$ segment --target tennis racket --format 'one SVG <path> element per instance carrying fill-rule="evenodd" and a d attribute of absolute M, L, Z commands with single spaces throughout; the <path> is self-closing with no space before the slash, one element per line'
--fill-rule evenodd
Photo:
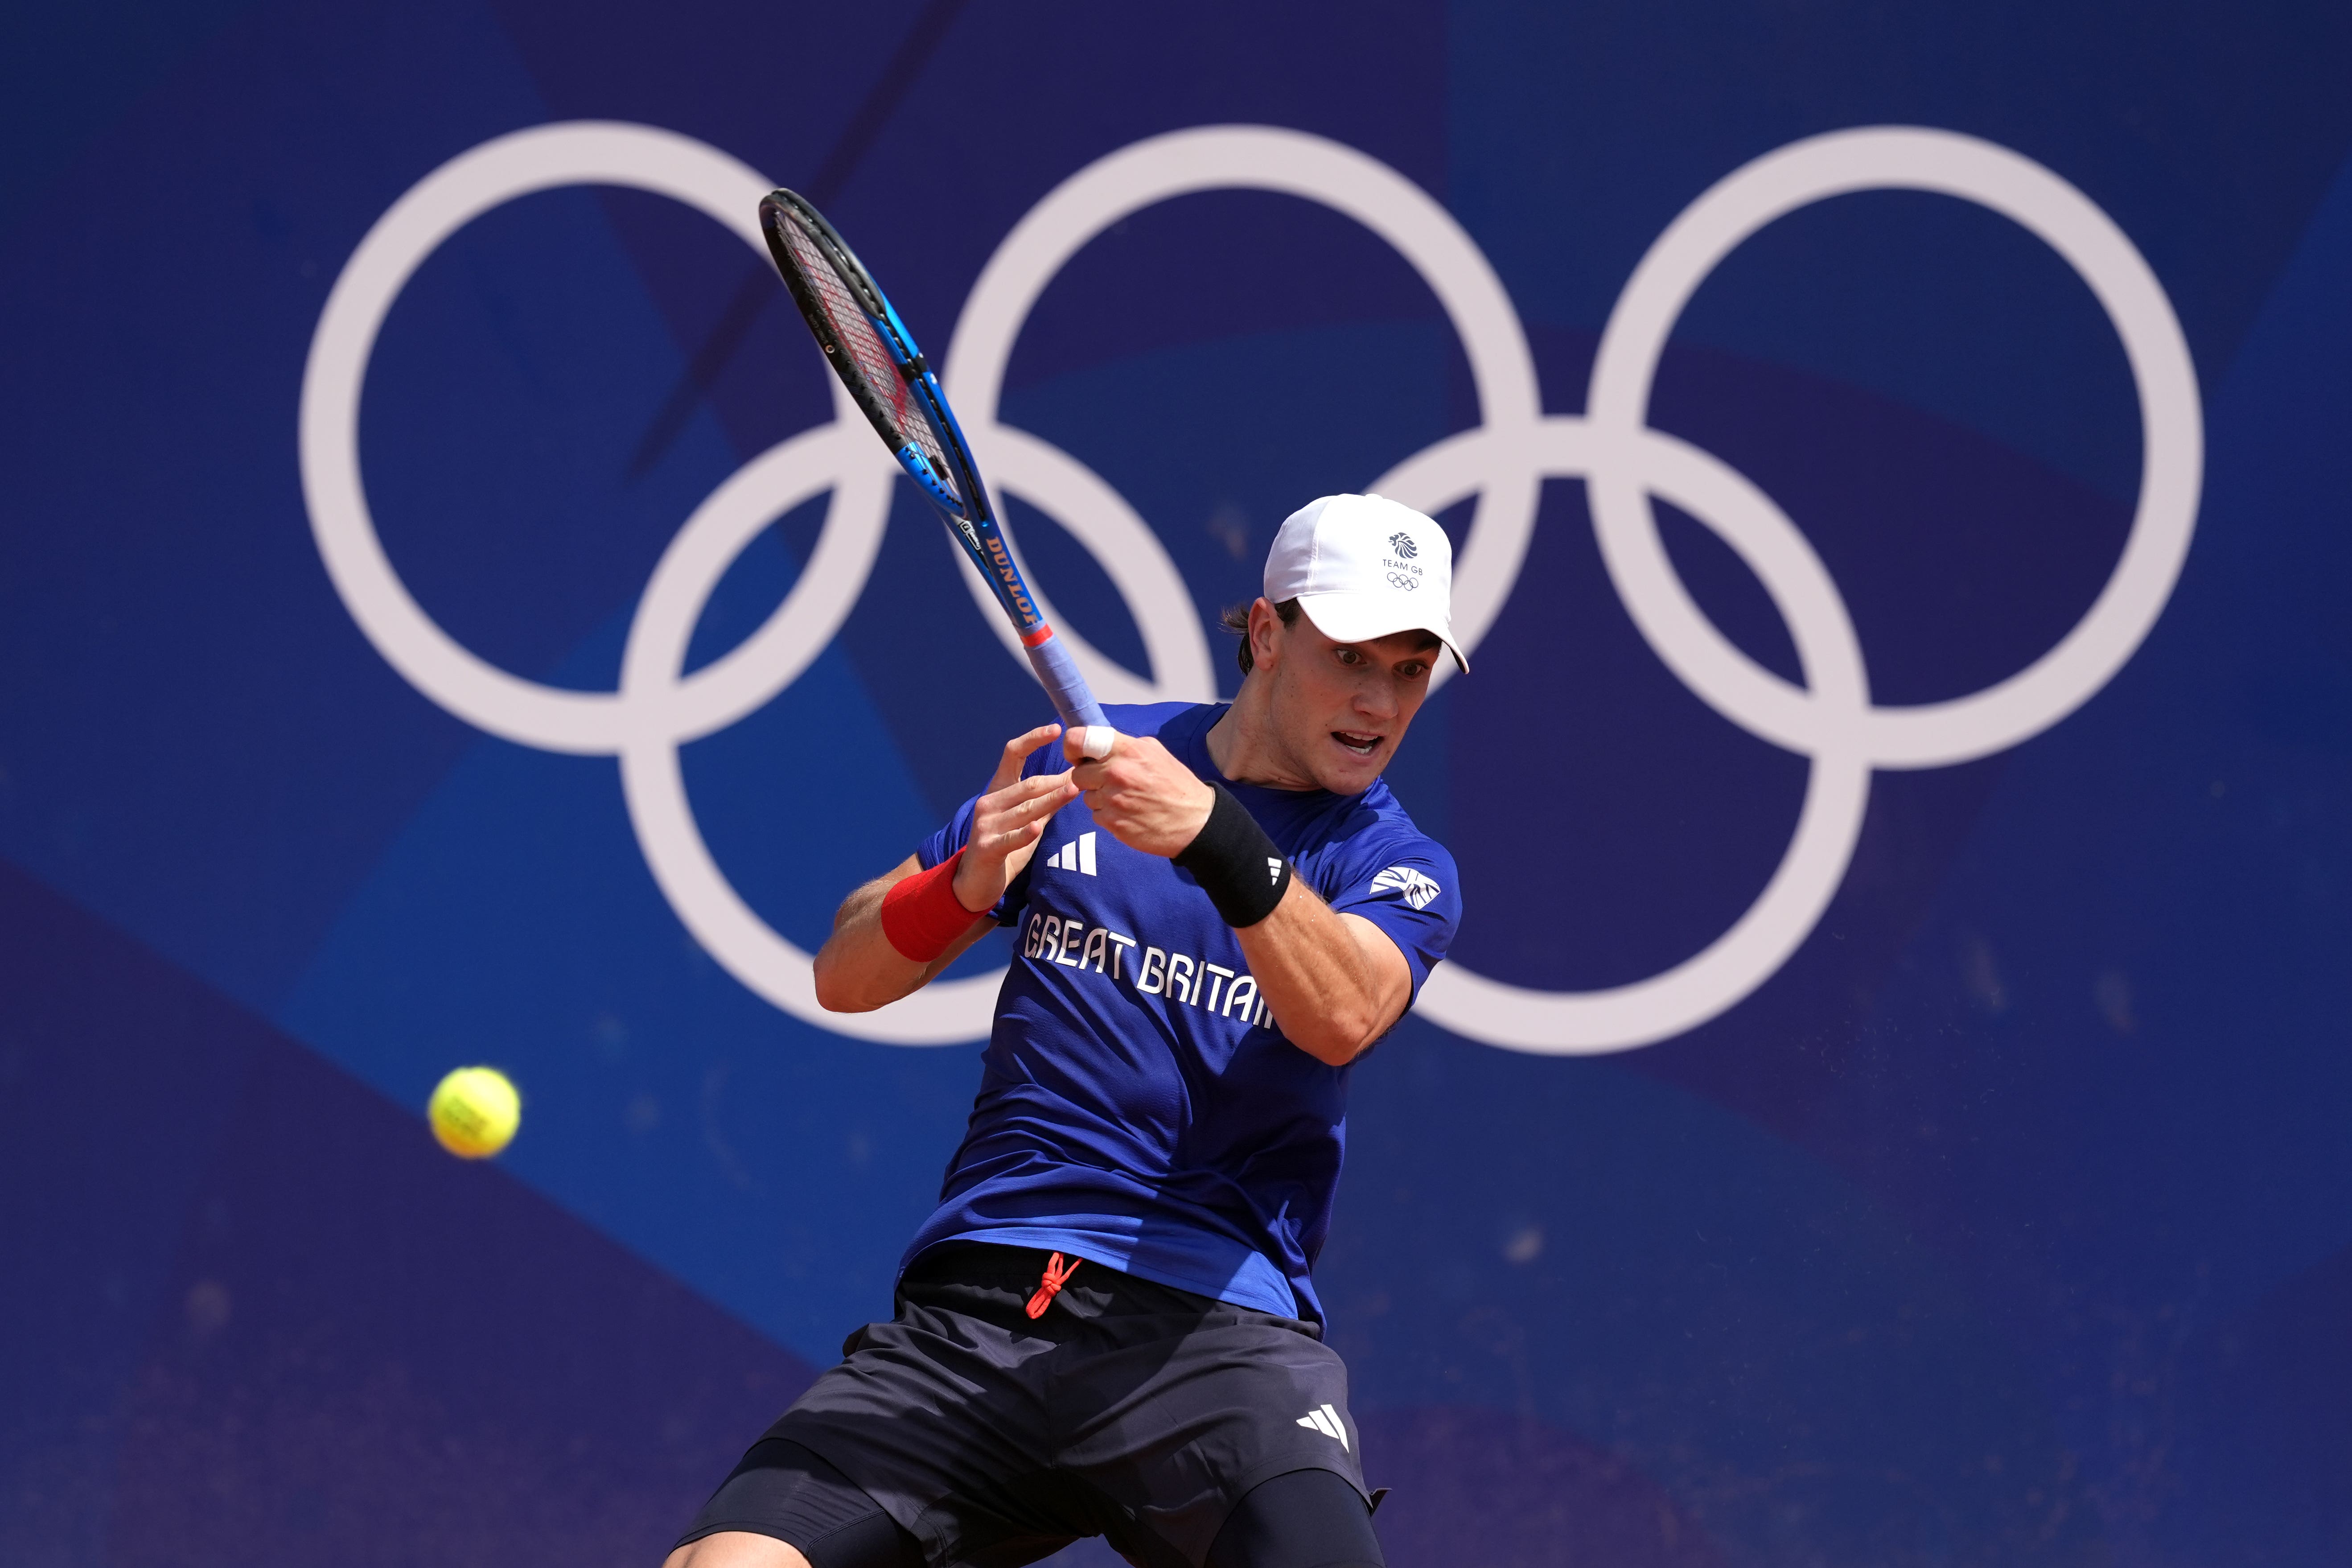
<path fill-rule="evenodd" d="M 829 223 L 804 198 L 780 188 L 760 202 L 761 228 L 773 259 L 805 322 L 851 396 L 903 468 L 938 510 L 1011 617 L 1033 668 L 1066 728 L 1108 723 L 1066 647 L 1042 616 L 1008 549 L 975 461 L 932 373 L 881 289 Z"/>

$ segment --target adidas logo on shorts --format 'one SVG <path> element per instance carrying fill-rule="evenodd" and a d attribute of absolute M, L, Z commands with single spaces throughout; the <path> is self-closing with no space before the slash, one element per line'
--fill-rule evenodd
<path fill-rule="evenodd" d="M 1297 1425 L 1318 1431 L 1339 1441 L 1345 1451 L 1349 1447 L 1343 1423 L 1332 1405 L 1327 1403 L 1297 1420 Z"/>

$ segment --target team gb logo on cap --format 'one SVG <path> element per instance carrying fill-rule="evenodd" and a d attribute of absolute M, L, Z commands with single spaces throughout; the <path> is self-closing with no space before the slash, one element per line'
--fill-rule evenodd
<path fill-rule="evenodd" d="M 1387 539 L 1394 554 L 1384 562 L 1386 581 L 1394 588 L 1402 591 L 1414 591 L 1420 586 L 1419 578 L 1425 574 L 1423 568 L 1410 563 L 1418 552 L 1417 543 L 1409 531 L 1401 530 Z"/>

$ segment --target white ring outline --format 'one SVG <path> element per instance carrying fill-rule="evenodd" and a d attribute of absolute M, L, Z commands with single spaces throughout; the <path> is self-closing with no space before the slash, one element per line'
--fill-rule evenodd
<path fill-rule="evenodd" d="M 958 1044 L 985 1035 L 1003 972 L 933 983 L 885 1007 L 861 1015 L 828 1012 L 816 1002 L 812 957 L 773 930 L 733 889 L 701 837 L 686 790 L 677 740 L 659 733 L 633 737 L 619 752 L 623 787 L 630 818 L 656 884 L 695 939 L 747 987 L 796 1017 L 854 1038 L 902 1046 Z M 632 624 L 623 657 L 622 691 L 632 702 L 652 707 L 669 692 L 685 690 L 677 676 L 707 598 L 743 547 L 776 517 L 832 484 L 836 506 L 884 519 L 898 471 L 860 416 L 802 434 L 745 466 L 698 509 L 658 563 Z M 873 550 L 826 574 L 824 538 L 777 615 L 782 617 L 800 601 L 810 604 L 817 629 L 798 638 L 792 678 L 824 647 L 858 597 L 873 563 Z M 866 537 L 879 542 L 879 521 Z"/>
<path fill-rule="evenodd" d="M 1134 613 L 1157 679 L 1137 679 L 1072 637 L 1088 676 L 1111 701 L 1210 694 L 1204 638 L 1164 548 L 1115 491 L 1066 453 L 996 420 L 1003 368 L 1029 308 L 1070 255 L 1118 217 L 1179 194 L 1232 187 L 1279 191 L 1333 206 L 1390 240 L 1440 297 L 1472 363 L 1483 422 L 1402 462 L 1372 487 L 1433 512 L 1475 494 L 1475 522 L 1456 574 L 1455 628 L 1468 652 L 1499 616 L 1522 564 L 1544 477 L 1585 478 L 1610 577 L 1653 649 L 1704 701 L 1752 733 L 1811 759 L 1806 797 L 1783 861 L 1746 914 L 1699 954 L 1644 981 L 1591 993 L 1549 992 L 1488 980 L 1453 963 L 1432 974 L 1420 1005 L 1451 1031 L 1515 1050 L 1580 1054 L 1631 1048 L 1694 1028 L 1752 993 L 1805 941 L 1842 882 L 1866 805 L 1871 768 L 1941 766 L 2015 745 L 2086 702 L 2134 653 L 2168 599 L 2192 534 L 2201 479 L 2201 406 L 2185 342 L 2161 285 L 2123 233 L 2082 193 L 2032 160 L 1978 139 L 1908 126 L 1864 128 L 1810 138 L 1754 160 L 1706 192 L 1653 244 L 1612 311 L 1595 362 L 1588 417 L 1544 416 L 1517 316 L 1483 255 L 1444 208 L 1384 164 L 1335 142 L 1271 127 L 1223 126 L 1173 132 L 1110 153 L 1049 192 L 991 257 L 958 323 L 943 376 L 1010 490 L 1041 501 L 1096 553 Z M 2142 491 L 2123 555 L 2088 615 L 2027 669 L 1971 696 L 1916 706 L 1875 706 L 1843 598 L 1800 530 L 1757 488 L 1708 455 L 1645 426 L 1648 390 L 1667 336 L 1691 294 L 1727 253 L 1766 223 L 1831 195 L 1894 187 L 1951 194 L 2005 215 L 2050 243 L 2091 287 L 2124 341 L 2143 416 Z M 444 237 L 481 211 L 530 191 L 583 183 L 632 184 L 701 207 L 763 250 L 750 210 L 767 183 L 716 150 L 656 128 L 583 121 L 518 132 L 454 159 L 394 204 L 352 256 L 323 310 L 302 388 L 301 451 L 306 500 L 329 573 L 362 629 L 414 685 L 478 727 L 549 750 L 619 754 L 633 823 L 658 882 L 690 931 L 749 987 L 790 1012 L 839 1033 L 908 1045 L 982 1036 L 999 974 L 931 987 L 877 1014 L 843 1016 L 816 1008 L 807 956 L 766 926 L 725 881 L 693 824 L 676 747 L 733 721 L 782 690 L 829 641 L 863 587 L 887 517 L 891 474 L 837 395 L 835 423 L 771 449 L 712 494 L 666 552 L 633 623 L 618 693 L 576 693 L 511 678 L 447 639 L 400 585 L 374 534 L 357 475 L 358 392 L 375 332 L 404 279 Z M 1653 493 L 1676 503 L 1740 552 L 1788 622 L 1805 679 L 1801 688 L 1754 664 L 1706 621 L 1670 568 L 1648 502 Z M 681 679 L 686 644 L 709 593 L 752 533 L 830 484 L 835 491 L 818 548 L 787 600 L 743 646 Z M 985 618 L 1020 658 L 976 572 L 966 574 Z"/>
<path fill-rule="evenodd" d="M 621 694 L 569 690 L 518 678 L 489 664 L 449 637 L 411 596 L 382 546 L 365 496 L 357 446 L 362 390 L 376 335 L 407 279 L 441 243 L 473 218 L 508 201 L 537 192 L 589 183 L 627 185 L 670 196 L 715 217 L 764 253 L 754 206 L 768 187 L 750 168 L 697 141 L 650 128 L 600 122 L 533 127 L 481 144 L 443 164 L 409 190 L 372 226 L 337 278 L 321 313 L 306 362 L 299 420 L 299 469 L 313 536 L 337 592 L 370 642 L 410 683 L 448 710 L 491 734 L 544 750 L 601 755 L 615 751 L 628 725 Z M 724 663 L 761 664 L 754 647 L 779 628 L 775 617 Z M 711 666 L 688 684 L 711 689 L 740 677 Z"/>
<path fill-rule="evenodd" d="M 1018 332 L 1040 295 L 1073 256 L 1097 235 L 1138 210 L 1186 195 L 1241 189 L 1294 195 L 1342 213 L 1391 245 L 1435 294 L 1454 327 L 1471 367 L 1483 429 L 1515 434 L 1529 430 L 1543 417 L 1535 367 L 1514 307 L 1484 253 L 1441 204 L 1390 166 L 1342 142 L 1285 128 L 1236 125 L 1192 128 L 1148 138 L 1099 158 L 1054 188 L 1007 234 L 977 278 L 946 355 L 943 386 L 976 447 L 984 440 L 1001 489 L 1022 489 L 1020 469 L 1008 473 L 1000 450 L 1022 461 L 1042 442 L 998 421 L 1004 375 Z M 1530 469 L 1517 481 L 1490 482 L 1480 490 L 1470 537 L 1455 566 L 1453 621 L 1466 650 L 1495 622 L 1523 561 L 1535 520 L 1539 478 Z M 992 605 L 984 579 L 970 569 L 966 582 L 978 603 Z M 1010 653 L 1023 657 L 1009 626 L 991 617 Z M 1055 514 L 1070 527 L 1089 516 L 1066 505 Z M 1107 538 L 1095 552 L 1108 568 L 1118 556 Z M 1194 700 L 1214 700 L 1203 655 L 1202 692 Z M 1185 619 L 1200 626 L 1187 597 Z"/>
<path fill-rule="evenodd" d="M 1871 767 L 1852 725 L 1811 750 L 1806 790 L 1790 844 L 1762 891 L 1733 925 L 1695 955 L 1645 980 L 1589 992 L 1549 992 L 1493 981 L 1451 961 L 1430 973 L 1416 1005 L 1446 1028 L 1486 1043 L 1538 1054 L 1595 1054 L 1637 1047 L 1681 1034 L 1733 1005 L 1777 971 L 1811 932 L 1843 880 L 1866 813 Z M 1583 419 L 1560 416 L 1546 420 L 1538 437 L 1544 472 L 1570 477 L 1589 473 L 1614 459 L 1640 462 L 1647 488 L 1700 521 L 1740 554 L 1790 626 L 1808 689 L 1818 700 L 1859 714 L 1869 703 L 1860 642 L 1833 583 L 1800 531 L 1759 488 L 1711 455 L 1663 433 L 1643 430 L 1612 454 L 1606 436 Z"/>
<path fill-rule="evenodd" d="M 2004 147 L 1951 132 L 1876 126 L 1828 133 L 1792 143 L 1748 163 L 1708 189 L 1667 227 L 1636 268 L 1605 326 L 1592 372 L 1588 417 L 1615 437 L 1644 428 L 1650 388 L 1668 333 L 1693 293 L 1732 249 L 1773 220 L 1835 195 L 1900 188 L 1956 196 L 2010 218 L 2049 245 L 2092 289 L 2122 341 L 2139 403 L 2143 458 L 2139 495 L 2126 544 L 2095 603 L 2066 637 L 2024 669 L 1969 696 L 1926 704 L 1874 706 L 1864 716 L 1871 761 L 1880 767 L 1914 769 L 1948 765 L 2000 752 L 2055 724 L 2104 686 L 2137 648 L 2170 596 L 2193 532 L 2201 483 L 2202 432 L 2198 384 L 2185 337 L 2160 283 L 2126 236 L 2085 195 L 2045 168 Z M 1717 710 L 1760 737 L 1802 752 L 1853 716 L 1830 710 L 1740 651 L 1706 620 L 1672 570 L 1632 464 L 1607 464 L 1593 477 L 1592 510 L 1610 575 L 1647 640 L 1682 680 Z"/>

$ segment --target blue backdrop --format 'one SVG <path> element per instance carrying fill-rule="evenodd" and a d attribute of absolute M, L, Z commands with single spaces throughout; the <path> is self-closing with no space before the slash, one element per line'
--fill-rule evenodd
<path fill-rule="evenodd" d="M 820 436 L 790 451 L 669 613 L 700 688 L 659 667 L 617 689 L 705 500 L 774 446 L 834 419 L 825 375 L 759 258 L 665 183 L 787 182 L 827 205 L 967 396 L 980 323 L 1013 333 L 991 445 L 1035 582 L 1129 681 L 1201 695 L 1236 682 L 1213 613 L 1247 596 L 1280 517 L 1320 492 L 1420 483 L 1495 594 L 1471 676 L 1433 698 L 1391 780 L 1465 879 L 1458 974 L 1360 1068 L 1336 1234 L 1318 1268 L 1396 1564 L 2337 1564 L 2352 1559 L 2352 13 L 2326 5 L 587 5 L 531 0 L 99 0 L 7 9 L 0 89 L 0 1560 L 14 1563 L 652 1563 L 739 1450 L 887 1299 L 976 1083 L 972 1048 L 844 1036 L 793 1005 L 794 967 L 846 887 L 899 859 L 1043 710 L 928 513 Z M 1696 270 L 1648 393 L 1618 422 L 1591 385 L 1630 279 L 1717 183 L 1809 137 L 1895 125 L 1790 155 L 1904 163 L 1782 198 Z M 1071 233 L 1033 305 L 990 317 L 975 289 L 1066 180 L 1141 142 L 1245 125 L 1234 170 Z M 479 212 L 391 268 L 372 354 L 334 346 L 330 290 L 365 291 L 362 243 L 412 192 L 464 188 Z M 523 1133 L 493 1166 L 449 1160 L 420 1120 L 436 1079 L 485 1059 L 522 1086 Z M 2032 668 L 2095 621 L 2107 650 L 1978 731 L 1954 705 Z M 449 163 L 513 132 L 587 121 L 620 126 L 520 141 L 522 195 Z M 338 374 L 364 392 L 353 437 L 324 405 Z M 813 589 L 730 667 L 808 564 Z M 485 665 L 433 666 L 425 624 Z M 1348 201 L 1402 212 L 1403 250 Z M 2108 235 L 2089 268 L 2044 241 Z M 1448 286 L 1505 302 L 1467 322 Z M 1155 143 L 1187 169 L 1213 136 Z"/>

